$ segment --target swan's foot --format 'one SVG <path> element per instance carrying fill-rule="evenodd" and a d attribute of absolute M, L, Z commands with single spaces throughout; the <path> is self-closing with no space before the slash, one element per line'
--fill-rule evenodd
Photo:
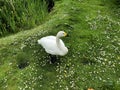
<path fill-rule="evenodd" d="M 57 61 L 57 57 L 54 55 L 49 54 L 51 63 L 55 63 Z"/>

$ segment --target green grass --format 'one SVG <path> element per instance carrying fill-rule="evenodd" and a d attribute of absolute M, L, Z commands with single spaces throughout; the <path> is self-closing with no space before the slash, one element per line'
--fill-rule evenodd
<path fill-rule="evenodd" d="M 120 88 L 120 48 L 120 19 L 117 15 L 119 14 L 119 10 L 113 2 L 108 0 L 60 0 L 55 2 L 55 6 L 53 11 L 49 15 L 49 20 L 42 25 L 31 30 L 27 31 L 23 31 L 13 35 L 0 39 L 0 89 L 2 90 L 6 89 L 7 90 L 24 90 L 22 89 L 29 90 L 33 89 L 36 90 L 86 90 L 90 87 L 96 90 L 119 90 Z M 63 38 L 63 40 L 69 49 L 69 53 L 64 57 L 60 57 L 60 61 L 56 64 L 49 64 L 49 59 L 48 55 L 41 46 L 37 44 L 37 40 L 42 37 L 48 35 L 55 35 L 59 30 L 63 30 L 69 34 L 69 37 Z M 18 66 L 20 62 L 24 63 L 29 62 L 29 63 L 24 69 L 19 69 Z"/>
<path fill-rule="evenodd" d="M 17 1 L 19 0 L 1 0 L 0 3 L 0 20 L 1 18 L 0 23 L 0 37 L 5 36 L 11 33 L 15 33 L 23 30 L 32 28 L 43 23 L 45 21 L 45 17 L 47 18 L 46 16 L 48 15 L 46 2 L 43 0 L 35 0 L 37 1 L 30 0 L 24 1 L 26 0 Z"/>

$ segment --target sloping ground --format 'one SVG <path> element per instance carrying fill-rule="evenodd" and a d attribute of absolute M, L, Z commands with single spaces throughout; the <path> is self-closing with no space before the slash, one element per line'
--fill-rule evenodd
<path fill-rule="evenodd" d="M 89 88 L 93 88 L 96 90 L 120 90 L 120 35 L 120 26 L 119 9 L 115 8 L 114 4 L 108 0 L 58 0 L 55 5 L 54 10 L 50 13 L 49 18 L 44 24 L 34 29 L 28 31 L 20 32 L 17 34 L 6 37 L 0 39 L 0 90 L 86 90 Z M 45 52 L 41 46 L 37 44 L 37 40 L 43 36 L 50 35 L 54 35 L 60 30 L 65 30 L 70 36 L 63 39 L 66 45 L 69 49 L 69 53 L 63 57 L 59 57 L 60 59 L 57 64 L 50 64 L 48 55 Z"/>

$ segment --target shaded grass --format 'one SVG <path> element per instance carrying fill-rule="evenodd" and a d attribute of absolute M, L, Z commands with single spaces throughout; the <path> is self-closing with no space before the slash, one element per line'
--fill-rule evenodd
<path fill-rule="evenodd" d="M 13 90 L 19 89 L 52 90 L 69 90 L 67 89 L 74 90 L 86 90 L 90 87 L 96 90 L 119 90 L 120 80 L 119 75 L 120 71 L 119 67 L 120 61 L 120 56 L 119 38 L 120 30 L 119 19 L 111 14 L 112 12 L 110 8 L 106 4 L 101 6 L 103 0 L 97 0 L 99 1 L 94 0 L 88 1 L 90 0 L 61 0 L 56 2 L 55 10 L 50 13 L 50 19 L 45 23 L 43 25 L 36 28 L 34 30 L 21 32 L 13 36 L 11 36 L 0 39 L 0 51 L 1 63 L 0 70 L 1 70 L 0 81 L 5 81 L 0 83 L 0 89 L 6 89 Z M 64 57 L 60 57 L 60 61 L 57 65 L 55 64 L 50 64 L 48 55 L 45 52 L 42 47 L 37 44 L 37 40 L 43 36 L 50 35 L 54 35 L 60 30 L 65 30 L 69 35 L 69 37 L 63 38 L 64 41 L 69 50 L 68 54 Z M 25 53 L 25 59 L 29 60 L 29 65 L 22 70 L 17 67 L 17 64 L 19 53 L 22 59 Z M 106 0 L 103 2 L 111 3 Z"/>

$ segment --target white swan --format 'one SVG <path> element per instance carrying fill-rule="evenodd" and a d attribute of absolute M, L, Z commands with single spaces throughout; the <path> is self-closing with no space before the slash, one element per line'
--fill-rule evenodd
<path fill-rule="evenodd" d="M 64 42 L 59 38 L 67 36 L 67 35 L 68 34 L 63 31 L 59 31 L 56 36 L 48 36 L 44 37 L 39 40 L 38 39 L 38 44 L 42 45 L 42 46 L 45 50 L 46 52 L 52 55 L 58 55 L 63 56 L 67 54 L 68 53 L 68 49 L 67 48 L 64 44 Z"/>

